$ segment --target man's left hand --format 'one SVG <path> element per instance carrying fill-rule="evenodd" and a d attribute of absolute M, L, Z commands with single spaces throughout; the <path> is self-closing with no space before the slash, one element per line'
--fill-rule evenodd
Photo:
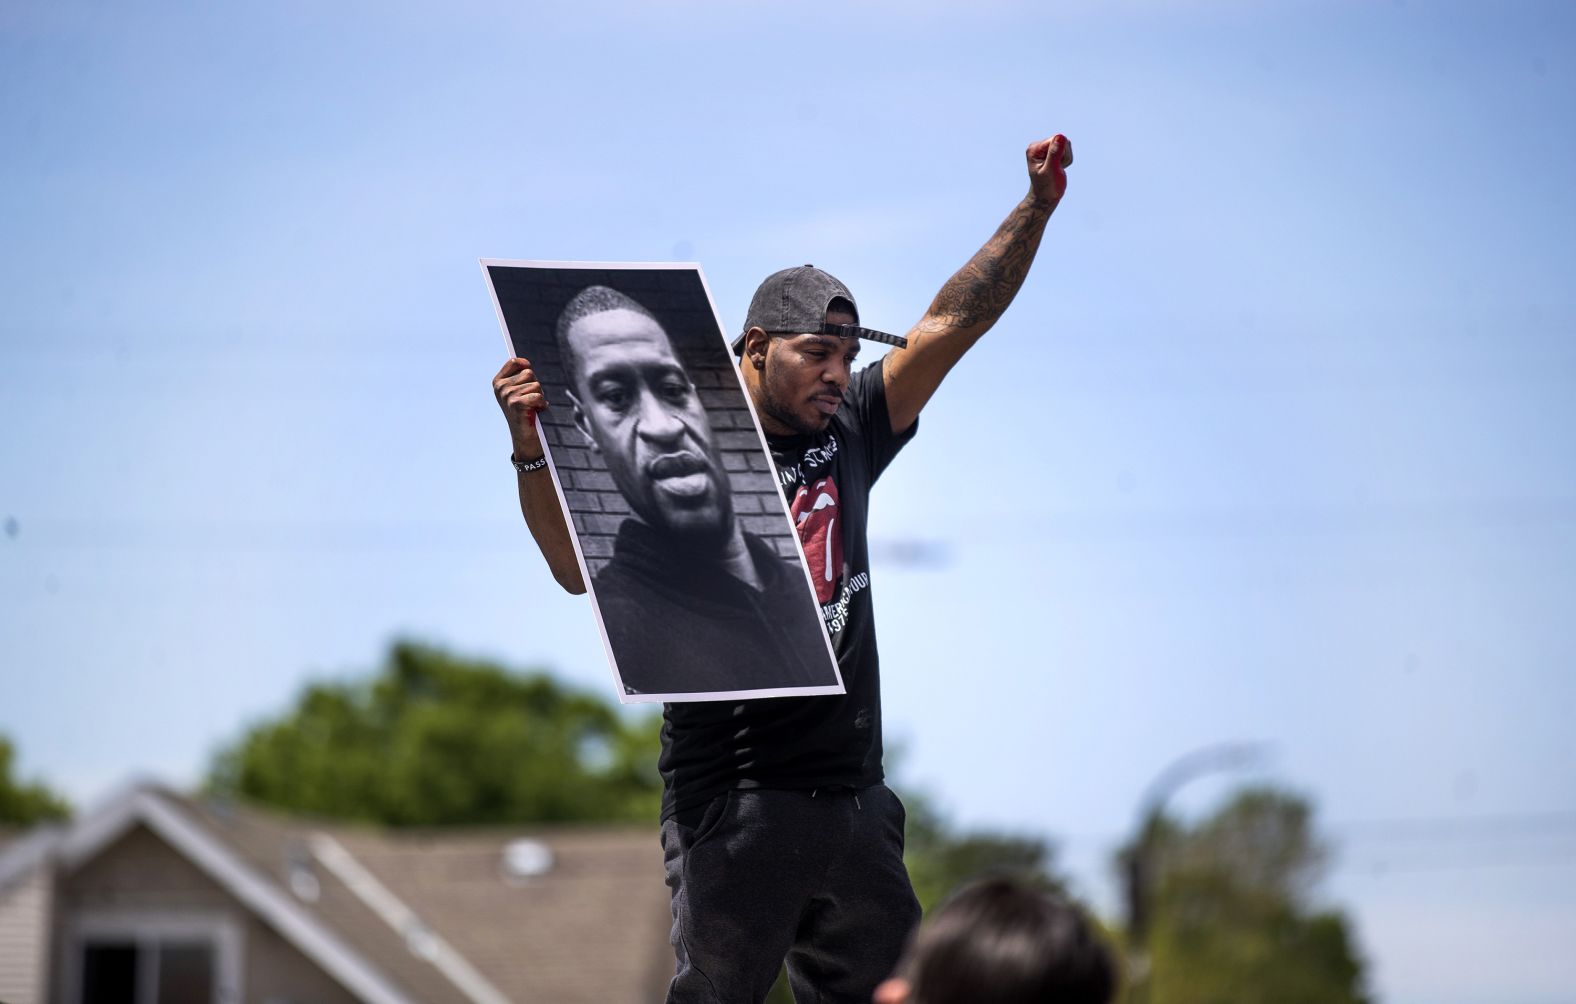
<path fill-rule="evenodd" d="M 1063 134 L 1057 134 L 1051 138 L 1031 143 L 1026 151 L 1026 156 L 1032 192 L 1037 201 L 1047 202 L 1053 209 L 1064 195 L 1067 185 L 1066 168 L 1073 163 L 1073 154 L 1070 142 Z"/>

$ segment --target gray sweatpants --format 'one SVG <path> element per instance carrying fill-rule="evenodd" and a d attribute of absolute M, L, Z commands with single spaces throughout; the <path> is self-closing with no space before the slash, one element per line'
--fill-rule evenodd
<path fill-rule="evenodd" d="M 797 1004 L 868 1004 L 877 984 L 890 975 L 921 913 L 902 860 L 905 812 L 898 798 L 884 784 L 862 789 L 779 790 L 765 789 L 734 790 L 714 799 L 691 827 L 671 818 L 662 825 L 662 841 L 674 920 L 671 937 L 678 966 L 667 997 L 669 1004 L 750 1004 L 764 999 L 785 960 Z"/>

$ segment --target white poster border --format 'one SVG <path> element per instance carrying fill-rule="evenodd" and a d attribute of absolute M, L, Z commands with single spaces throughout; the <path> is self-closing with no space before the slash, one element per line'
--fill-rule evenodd
<path fill-rule="evenodd" d="M 537 414 L 535 422 L 561 511 L 564 515 L 578 565 L 592 608 L 620 704 L 721 701 L 845 694 L 846 689 L 796 525 L 780 487 L 775 493 L 780 511 L 798 551 L 800 567 L 810 602 L 816 610 L 823 640 L 837 683 L 832 685 L 666 694 L 628 693 L 617 664 L 587 563 L 548 438 Z M 700 264 L 693 262 L 601 262 L 482 258 L 479 262 L 510 358 L 515 357 L 515 347 L 489 268 L 532 268 L 554 270 L 633 270 L 693 271 L 701 283 L 726 355 L 733 355 L 729 337 Z M 757 441 L 775 482 L 779 481 L 764 430 L 738 367 L 730 366 L 752 419 Z"/>

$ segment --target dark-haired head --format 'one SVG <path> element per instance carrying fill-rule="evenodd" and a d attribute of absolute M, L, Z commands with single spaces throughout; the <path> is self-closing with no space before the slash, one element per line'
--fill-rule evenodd
<path fill-rule="evenodd" d="M 606 286 L 594 285 L 583 289 L 568 302 L 559 315 L 555 328 L 556 341 L 572 381 L 579 376 L 579 357 L 576 345 L 570 337 L 570 332 L 574 325 L 585 318 L 598 314 L 621 310 L 626 310 L 649 319 L 656 326 L 655 318 L 644 306 L 626 294 Z"/>
<path fill-rule="evenodd" d="M 944 903 L 918 932 L 895 977 L 880 986 L 875 997 L 877 1004 L 1110 1004 L 1115 991 L 1115 970 L 1110 952 L 1098 938 L 1080 911 L 1065 899 L 1011 879 L 990 878 L 967 885 Z"/>
<path fill-rule="evenodd" d="M 715 444 L 708 418 L 696 388 L 665 330 L 647 309 L 627 295 L 605 286 L 590 286 L 578 293 L 565 307 L 557 324 L 557 336 L 569 380 L 567 390 L 572 417 L 634 513 L 647 525 L 695 548 L 714 551 L 726 545 L 736 532 L 730 485 Z"/>

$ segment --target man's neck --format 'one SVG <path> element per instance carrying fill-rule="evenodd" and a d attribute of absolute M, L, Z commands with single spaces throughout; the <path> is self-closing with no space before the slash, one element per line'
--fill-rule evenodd
<path fill-rule="evenodd" d="M 764 582 L 746 543 L 741 526 L 736 519 L 722 557 L 724 566 L 728 572 L 757 590 L 762 590 Z"/>

